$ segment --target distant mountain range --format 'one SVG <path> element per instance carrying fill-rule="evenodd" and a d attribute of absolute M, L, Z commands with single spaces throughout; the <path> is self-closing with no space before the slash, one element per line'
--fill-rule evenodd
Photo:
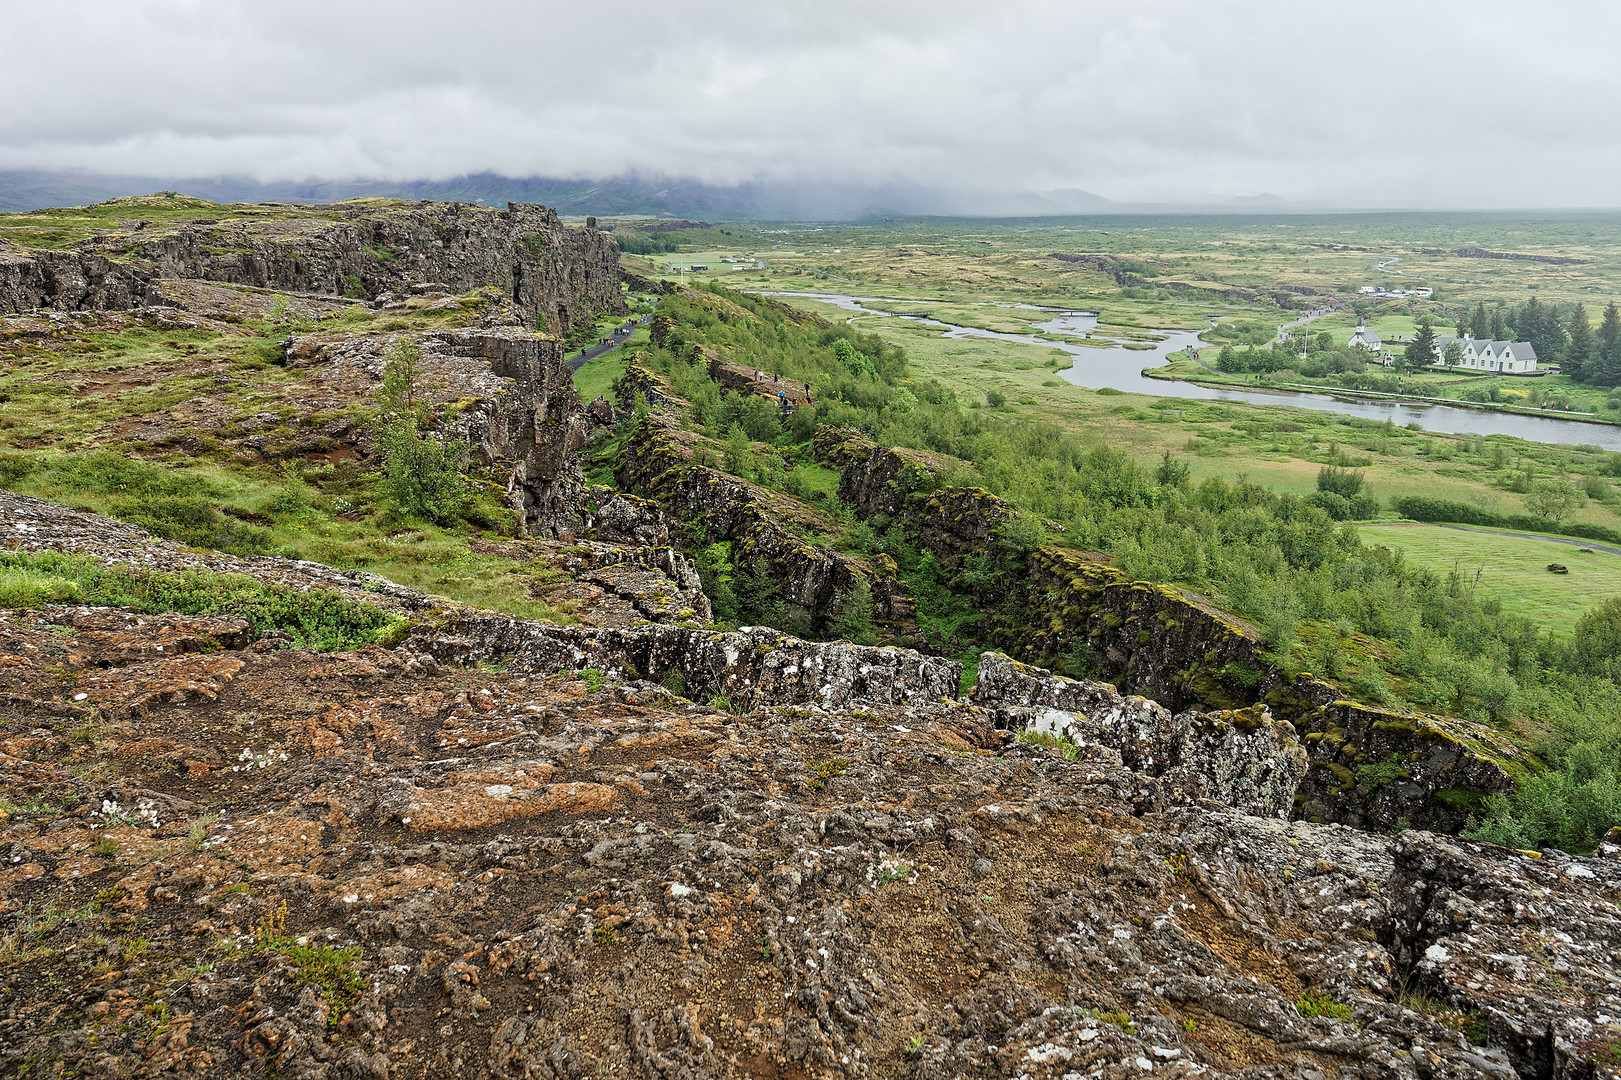
<path fill-rule="evenodd" d="M 300 182 L 264 182 L 229 176 L 183 178 L 102 174 L 74 171 L 0 171 L 0 212 L 91 204 L 118 196 L 173 191 L 218 202 L 269 202 L 324 203 L 365 196 L 418 200 L 447 200 L 500 206 L 510 201 L 550 205 L 567 217 L 653 217 L 740 221 L 848 221 L 931 216 L 1010 218 L 1134 214 L 1229 214 L 1249 217 L 1295 214 L 1388 212 L 1400 209 L 1297 201 L 1269 192 L 1231 196 L 1211 195 L 1182 202 L 1116 202 L 1079 188 L 1012 191 L 899 182 L 877 183 L 749 180 L 727 185 L 675 177 L 635 174 L 599 179 L 506 176 L 483 172 L 439 180 L 316 180 Z"/>
<path fill-rule="evenodd" d="M 482 173 L 445 180 L 393 181 L 339 180 L 301 182 L 261 182 L 239 177 L 185 178 L 106 175 L 74 172 L 0 171 L 0 211 L 15 212 L 53 206 L 86 205 L 118 196 L 174 191 L 218 202 L 329 202 L 362 196 L 459 201 L 500 205 L 510 201 L 551 205 L 564 215 L 649 216 L 735 220 L 854 220 L 901 216 L 963 216 L 1016 217 L 1119 212 L 1125 208 L 1078 188 L 1041 193 L 951 189 L 903 183 L 877 184 L 751 181 L 723 186 L 679 178 L 627 176 L 606 179 L 518 178 Z"/>

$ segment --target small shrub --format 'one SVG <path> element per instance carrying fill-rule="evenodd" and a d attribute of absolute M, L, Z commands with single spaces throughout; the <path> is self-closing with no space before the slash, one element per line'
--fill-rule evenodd
<path fill-rule="evenodd" d="M 1304 1018 L 1325 1017 L 1332 1020 L 1342 1020 L 1350 1018 L 1354 1012 L 1352 1006 L 1335 1001 L 1328 991 L 1315 990 L 1309 991 L 1296 1002 L 1297 1011 Z"/>
<path fill-rule="evenodd" d="M 1122 1010 L 1106 1011 L 1091 1009 L 1079 1009 L 1080 1014 L 1098 1022 L 1111 1024 L 1119 1028 L 1126 1034 L 1134 1034 L 1135 1026 L 1128 1013 Z"/>
<path fill-rule="evenodd" d="M 383 610 L 362 604 L 325 590 L 303 590 L 262 582 L 248 576 L 196 570 L 172 573 L 137 567 L 108 566 L 86 556 L 48 552 L 32 553 L 0 551 L 0 607 L 25 606 L 53 597 L 80 603 L 120 607 L 142 612 L 172 612 L 188 615 L 229 615 L 247 618 L 256 632 L 279 631 L 289 634 L 298 647 L 322 650 L 349 649 L 381 639 L 402 620 Z"/>
<path fill-rule="evenodd" d="M 336 947 L 318 944 L 302 944 L 285 932 L 287 906 L 285 901 L 265 915 L 250 930 L 258 951 L 279 955 L 292 966 L 295 981 L 312 987 L 329 1004 L 328 1025 L 336 1026 L 347 1010 L 367 988 L 367 982 L 357 968 L 362 953 L 358 946 Z"/>
<path fill-rule="evenodd" d="M 446 526 L 456 519 L 467 503 L 469 492 L 464 472 L 469 450 L 462 440 L 426 434 L 421 429 L 430 416 L 417 402 L 417 381 L 420 374 L 421 352 L 413 342 L 403 340 L 391 351 L 385 365 L 383 385 L 376 395 L 381 407 L 374 424 L 376 438 L 384 457 L 383 495 L 404 514 Z"/>
<path fill-rule="evenodd" d="M 593 930 L 593 942 L 599 946 L 611 946 L 618 943 L 616 929 L 613 925 L 602 924 L 597 926 Z"/>
<path fill-rule="evenodd" d="M 828 759 L 830 760 L 809 762 L 805 767 L 810 776 L 806 782 L 809 787 L 819 789 L 823 787 L 830 781 L 843 775 L 852 763 L 851 759 Z"/>
<path fill-rule="evenodd" d="M 120 847 L 120 842 L 111 837 L 103 836 L 97 840 L 91 848 L 91 853 L 97 857 L 112 858 L 116 855 Z"/>
<path fill-rule="evenodd" d="M 890 883 L 907 881 L 913 872 L 910 865 L 902 863 L 897 863 L 892 865 L 885 865 L 878 870 L 875 877 L 875 885 L 879 886 Z"/>
<path fill-rule="evenodd" d="M 1017 742 L 1039 745 L 1054 750 L 1067 761 L 1077 761 L 1079 753 L 1079 749 L 1074 742 L 1064 735 L 1055 735 L 1026 729 L 1017 736 Z"/>
<path fill-rule="evenodd" d="M 208 813 L 191 820 L 187 841 L 189 846 L 200 851 L 205 845 L 208 837 L 210 826 L 219 820 L 220 816 L 218 813 Z"/>
<path fill-rule="evenodd" d="M 587 692 L 593 694 L 603 689 L 607 682 L 606 678 L 600 670 L 593 668 L 581 669 L 579 673 L 586 685 Z"/>
<path fill-rule="evenodd" d="M 1185 887 L 1191 887 L 1197 880 L 1197 871 L 1189 862 L 1186 856 L 1180 853 L 1170 853 L 1165 858 L 1165 863 L 1172 871 L 1178 883 Z"/>
<path fill-rule="evenodd" d="M 851 588 L 839 597 L 833 608 L 830 628 L 834 637 L 845 640 L 857 645 L 873 645 L 876 641 L 873 624 L 873 603 L 871 587 L 863 579 L 857 578 Z"/>

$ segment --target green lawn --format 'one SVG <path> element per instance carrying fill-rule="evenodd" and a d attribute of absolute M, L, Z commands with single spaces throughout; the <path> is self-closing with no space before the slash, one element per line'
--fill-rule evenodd
<path fill-rule="evenodd" d="M 1544 540 L 1492 535 L 1426 525 L 1379 525 L 1358 527 L 1363 541 L 1405 551 L 1412 561 L 1444 575 L 1456 568 L 1467 588 L 1480 570 L 1476 599 L 1498 598 L 1505 612 L 1534 619 L 1547 629 L 1568 633 L 1581 613 L 1609 596 L 1621 594 L 1621 556 L 1597 550 L 1585 554 L 1575 547 Z M 1546 569 L 1551 562 L 1568 566 L 1569 574 L 1555 574 Z"/>

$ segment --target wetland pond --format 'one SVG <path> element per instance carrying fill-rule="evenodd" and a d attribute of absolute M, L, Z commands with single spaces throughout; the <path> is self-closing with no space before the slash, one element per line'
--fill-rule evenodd
<path fill-rule="evenodd" d="M 923 314 L 887 311 L 883 305 L 918 301 L 820 292 L 760 291 L 764 294 L 811 299 L 864 315 L 902 318 L 938 329 L 944 337 L 960 339 L 994 339 L 1060 349 L 1073 357 L 1072 365 L 1056 374 L 1074 385 L 1097 389 L 1106 387 L 1135 394 L 1205 400 L 1236 400 L 1265 405 L 1281 405 L 1391 422 L 1446 434 L 1504 435 L 1541 443 L 1594 446 L 1621 452 L 1621 426 L 1396 400 L 1382 400 L 1298 391 L 1230 389 L 1147 377 L 1141 371 L 1166 364 L 1171 353 L 1203 345 L 1198 331 L 1154 330 L 1150 348 L 1130 349 L 1118 344 L 1106 347 L 1044 337 L 954 325 Z M 996 308 L 1051 314 L 1049 319 L 1031 324 L 1038 331 L 1080 338 L 1096 330 L 1099 317 L 1094 313 L 1024 304 L 996 304 Z"/>

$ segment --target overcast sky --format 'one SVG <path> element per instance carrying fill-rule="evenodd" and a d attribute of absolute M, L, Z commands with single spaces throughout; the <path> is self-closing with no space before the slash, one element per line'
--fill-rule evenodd
<path fill-rule="evenodd" d="M 157 176 L 241 175 L 263 180 L 364 178 L 433 179 L 486 170 L 513 176 L 605 176 L 636 171 L 724 182 L 757 179 L 923 182 L 937 187 L 1037 191 L 1078 186 L 1117 201 L 1222 199 L 1257 193 L 1350 206 L 1548 207 L 1621 205 L 1621 4 L 1612 2 L 1249 0 L 789 0 L 488 0 L 475 4 L 323 0 L 0 0 L 0 169 L 67 168 Z"/>

